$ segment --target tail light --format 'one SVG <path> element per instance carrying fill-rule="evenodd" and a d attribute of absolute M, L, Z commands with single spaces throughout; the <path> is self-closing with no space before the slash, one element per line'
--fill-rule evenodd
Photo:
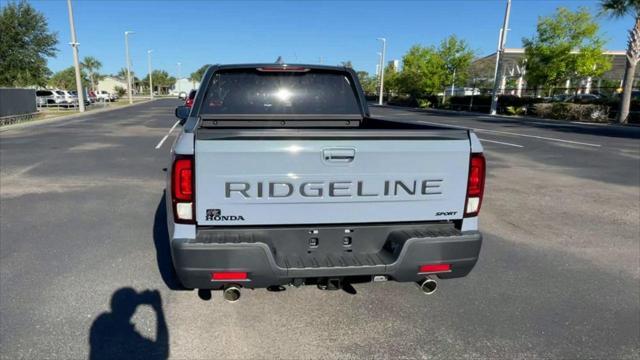
<path fill-rule="evenodd" d="M 174 217 L 175 223 L 180 223 L 191 224 L 195 223 L 194 216 L 194 165 L 193 156 L 185 156 L 177 155 L 172 166 L 172 196 Z"/>
<path fill-rule="evenodd" d="M 186 100 L 185 105 L 186 106 L 190 108 L 193 106 L 194 99 L 189 98 L 189 99 Z"/>
<path fill-rule="evenodd" d="M 485 159 L 482 153 L 471 153 L 468 181 L 467 194 L 465 206 L 465 217 L 470 217 L 477 216 L 480 210 L 483 195 L 485 179 L 486 165 Z"/>

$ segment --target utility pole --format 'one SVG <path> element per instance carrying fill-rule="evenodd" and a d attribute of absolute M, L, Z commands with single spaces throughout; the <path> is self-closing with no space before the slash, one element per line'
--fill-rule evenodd
<path fill-rule="evenodd" d="M 125 42 L 126 54 L 127 76 L 128 92 L 129 104 L 133 104 L 132 93 L 132 87 L 131 76 L 130 61 L 129 52 L 128 39 L 128 35 L 135 33 L 132 31 L 125 31 Z"/>
<path fill-rule="evenodd" d="M 153 90 L 152 73 L 151 58 L 151 54 L 153 50 L 149 50 L 147 51 L 148 55 L 148 62 L 149 82 L 150 94 L 150 98 L 152 101 L 154 97 Z"/>
<path fill-rule="evenodd" d="M 506 40 L 506 35 L 508 30 L 510 13 L 511 5 L 511 0 L 507 0 L 507 2 L 504 19 L 503 26 L 500 33 L 499 40 L 498 50 L 496 54 L 496 70 L 494 79 L 494 83 L 492 95 L 491 109 L 490 114 L 495 115 L 497 111 L 498 93 L 498 89 L 502 81 L 502 72 L 503 74 L 502 63 Z"/>
<path fill-rule="evenodd" d="M 386 50 L 386 38 L 378 38 L 377 40 L 381 41 L 383 46 L 381 55 L 380 60 L 380 81 L 379 100 L 379 105 L 383 105 L 383 101 L 384 81 L 384 62 Z"/>
<path fill-rule="evenodd" d="M 69 20 L 70 23 L 71 41 L 70 45 L 72 46 L 74 61 L 77 95 L 78 95 L 79 109 L 80 113 L 85 111 L 84 96 L 84 90 L 82 86 L 80 66 L 78 52 L 78 48 L 79 44 L 77 41 L 74 22 L 73 15 L 71 0 L 67 0 Z"/>

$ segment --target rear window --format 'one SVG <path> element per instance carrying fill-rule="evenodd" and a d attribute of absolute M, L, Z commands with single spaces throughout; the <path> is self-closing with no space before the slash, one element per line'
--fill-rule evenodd
<path fill-rule="evenodd" d="M 285 114 L 290 115 L 360 115 L 361 111 L 358 102 L 354 85 L 346 74 L 340 72 L 324 71 L 290 72 L 263 72 L 251 69 L 218 71 L 213 75 L 200 110 L 202 115 L 230 115 L 234 114 L 264 116 Z"/>

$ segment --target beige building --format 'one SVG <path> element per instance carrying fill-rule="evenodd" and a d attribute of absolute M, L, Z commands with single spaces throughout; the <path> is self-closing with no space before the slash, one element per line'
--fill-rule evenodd
<path fill-rule="evenodd" d="M 118 93 L 115 89 L 116 87 L 120 87 L 127 90 L 127 83 L 125 79 L 121 79 L 117 77 L 110 76 L 106 76 L 101 80 L 100 80 L 95 88 L 99 91 L 106 91 L 110 93 Z"/>

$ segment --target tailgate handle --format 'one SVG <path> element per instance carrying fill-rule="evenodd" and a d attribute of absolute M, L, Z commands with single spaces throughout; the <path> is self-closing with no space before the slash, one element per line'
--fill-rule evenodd
<path fill-rule="evenodd" d="M 323 150 L 323 159 L 328 162 L 341 163 L 350 163 L 354 160 L 355 156 L 355 148 L 329 148 Z"/>

